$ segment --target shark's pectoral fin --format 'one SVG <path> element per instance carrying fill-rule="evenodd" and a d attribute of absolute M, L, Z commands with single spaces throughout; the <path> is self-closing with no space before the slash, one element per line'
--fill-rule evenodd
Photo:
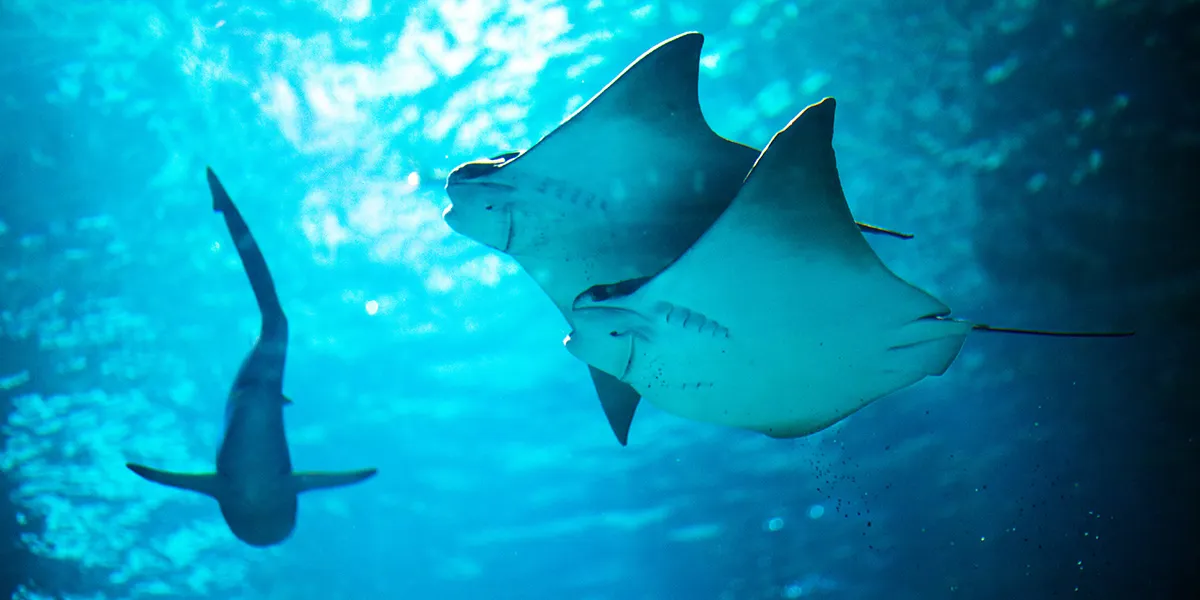
<path fill-rule="evenodd" d="M 216 474 L 199 474 L 177 473 L 159 470 L 133 463 L 126 463 L 127 468 L 139 476 L 149 481 L 171 487 L 197 492 L 215 498 L 219 498 L 220 488 L 220 482 Z"/>
<path fill-rule="evenodd" d="M 320 489 L 348 486 L 368 479 L 377 473 L 377 469 L 372 468 L 345 472 L 324 472 L 296 473 L 292 475 L 297 494 L 298 493 Z"/>
<path fill-rule="evenodd" d="M 589 370 L 602 407 L 613 432 L 622 446 L 626 445 L 631 424 L 641 396 L 629 385 L 606 373 L 589 365 Z"/>

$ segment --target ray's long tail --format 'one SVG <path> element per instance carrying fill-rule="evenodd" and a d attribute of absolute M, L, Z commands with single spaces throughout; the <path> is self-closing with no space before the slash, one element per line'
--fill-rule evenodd
<path fill-rule="evenodd" d="M 1131 331 L 1064 331 L 1025 329 L 1002 327 L 996 327 L 985 324 L 972 324 L 972 330 L 1002 333 L 1026 335 L 1059 337 L 1080 338 L 1109 338 L 1134 336 L 1135 332 Z"/>
<path fill-rule="evenodd" d="M 287 321 L 279 300 L 273 280 L 265 260 L 255 240 L 237 208 L 211 168 L 207 168 L 206 173 L 213 200 L 213 210 L 222 214 L 256 298 L 262 317 L 262 338 L 266 340 L 286 340 L 287 332 Z"/>

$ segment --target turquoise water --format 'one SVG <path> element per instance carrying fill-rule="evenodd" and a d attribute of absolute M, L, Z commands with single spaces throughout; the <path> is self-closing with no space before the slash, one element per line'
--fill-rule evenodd
<path fill-rule="evenodd" d="M 1056 243 L 1015 234 L 1047 202 L 1066 212 L 1095 200 L 1070 194 L 1105 172 L 1105 146 L 1086 143 L 1093 121 L 1115 118 L 1140 96 L 1118 85 L 1053 107 L 1023 120 L 987 122 L 1015 91 L 1005 84 L 1038 59 L 1012 40 L 1045 13 L 1035 1 L 946 8 L 916 1 L 604 2 L 517 1 L 61 2 L 0 2 L 4 185 L 0 240 L 4 253 L 0 407 L 8 410 L 2 462 L 21 546 L 6 567 L 22 598 L 527 599 L 1005 598 L 1099 596 L 1130 558 L 1108 535 L 1136 540 L 1144 497 L 1130 484 L 1140 471 L 1095 442 L 1112 438 L 1111 414 L 1089 423 L 1084 403 L 1126 376 L 1094 365 L 1118 363 L 1127 350 L 1016 339 L 973 339 L 947 373 L 890 396 L 818 435 L 786 440 L 684 420 L 642 403 L 627 448 L 615 443 L 582 364 L 562 349 L 567 323 L 513 260 L 451 231 L 442 220 L 445 176 L 461 162 L 531 146 L 653 44 L 687 30 L 705 33 L 699 94 L 708 122 L 725 136 L 760 148 L 805 105 L 835 95 L 839 105 L 835 147 L 850 208 L 863 221 L 918 234 L 914 241 L 871 240 L 890 267 L 971 318 L 1031 326 L 1112 327 L 1130 323 L 1091 287 L 1083 303 L 1046 272 L 1070 270 L 1089 283 L 1087 264 L 1107 257 L 1068 251 L 1016 267 L 1022 248 Z M 219 441 L 226 390 L 260 326 L 253 298 L 203 179 L 206 164 L 221 176 L 266 254 L 291 324 L 287 419 L 293 462 L 301 470 L 378 466 L 380 475 L 358 486 L 301 496 L 298 527 L 286 543 L 262 551 L 233 539 L 211 499 L 149 484 L 124 469 L 129 460 L 177 470 L 209 470 Z M 1047 132 L 1064 142 L 1044 165 L 1028 157 Z M 1054 18 L 1057 44 L 1091 21 Z M 1005 173 L 1006 202 L 998 209 L 995 173 Z"/>

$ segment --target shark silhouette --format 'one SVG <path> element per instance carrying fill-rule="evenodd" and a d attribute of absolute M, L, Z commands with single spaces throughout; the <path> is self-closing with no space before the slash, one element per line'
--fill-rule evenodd
<path fill-rule="evenodd" d="M 249 229 L 211 168 L 206 171 L 215 211 L 222 213 L 255 295 L 262 317 L 261 333 L 252 350 L 244 360 L 234 381 L 226 405 L 224 433 L 217 456 L 215 473 L 194 474 L 169 472 L 131 463 L 125 466 L 144 479 L 167 486 L 198 492 L 216 499 L 227 524 L 234 535 L 251 546 L 264 547 L 281 543 L 289 537 L 295 525 L 299 492 L 344 486 L 366 480 L 376 474 L 376 469 L 336 472 L 295 473 L 292 468 L 283 420 L 283 407 L 291 402 L 282 392 L 288 337 L 288 325 L 266 263 Z"/>

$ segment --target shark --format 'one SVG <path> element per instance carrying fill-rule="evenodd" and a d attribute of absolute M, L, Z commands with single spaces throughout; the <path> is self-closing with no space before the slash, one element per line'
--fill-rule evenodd
<path fill-rule="evenodd" d="M 206 173 L 214 211 L 222 214 L 256 298 L 261 315 L 261 332 L 255 344 L 240 366 L 227 398 L 223 432 L 213 473 L 182 473 L 161 470 L 134 463 L 126 463 L 127 468 L 146 480 L 167 486 L 200 493 L 215 499 L 230 530 L 238 539 L 253 547 L 268 547 L 285 541 L 295 528 L 299 494 L 313 490 L 346 486 L 367 480 L 378 472 L 373 468 L 341 472 L 293 472 L 284 424 L 283 409 L 292 403 L 282 391 L 288 343 L 288 324 L 263 255 L 243 218 L 212 169 L 208 168 Z"/>
<path fill-rule="evenodd" d="M 451 229 L 513 259 L 539 286 L 571 327 L 576 296 L 596 285 L 648 276 L 660 271 L 692 245 L 727 208 L 761 151 L 723 137 L 712 130 L 701 111 L 698 87 L 703 34 L 687 32 L 661 42 L 641 55 L 563 122 L 528 149 L 459 164 L 447 177 L 446 191 L 451 201 L 443 216 Z M 612 431 L 621 445 L 625 446 L 640 396 L 633 388 L 601 370 L 589 366 L 589 374 Z M 857 222 L 863 232 L 907 239 L 912 235 Z"/>
<path fill-rule="evenodd" d="M 572 302 L 574 329 L 564 341 L 567 351 L 589 365 L 610 374 L 665 411 L 692 420 L 754 431 L 776 438 L 800 437 L 821 431 L 883 397 L 928 377 L 942 375 L 953 363 L 971 332 L 980 331 L 1062 337 L 1125 337 L 1133 332 L 1061 332 L 997 327 L 951 317 L 948 305 L 893 273 L 873 250 L 852 218 L 842 187 L 832 144 L 836 100 L 827 98 L 804 109 L 770 140 L 726 210 L 682 256 L 654 275 L 590 287 Z"/>

